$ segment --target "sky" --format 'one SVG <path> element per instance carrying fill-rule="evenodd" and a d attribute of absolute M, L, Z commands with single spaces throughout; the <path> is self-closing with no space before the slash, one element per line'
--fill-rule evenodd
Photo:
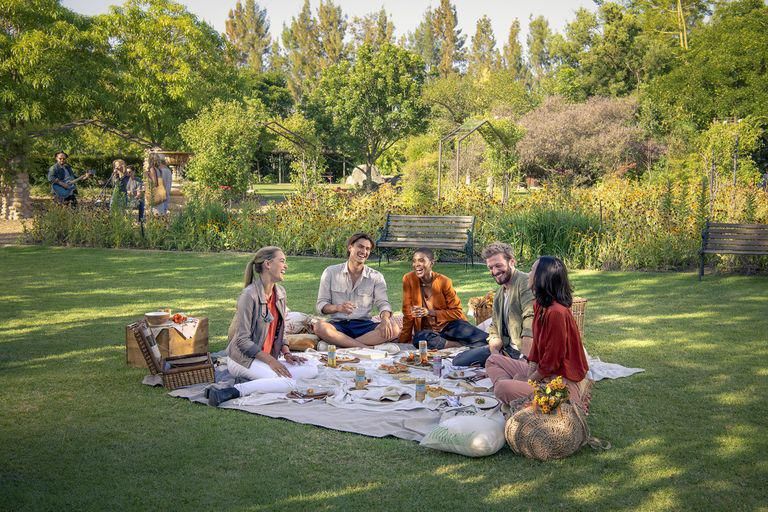
<path fill-rule="evenodd" d="M 521 43 L 525 45 L 529 16 L 544 15 L 553 30 L 562 31 L 566 23 L 574 18 L 575 11 L 581 6 L 595 11 L 595 2 L 591 0 L 452 0 L 457 10 L 459 26 L 467 38 L 468 47 L 475 32 L 476 21 L 485 14 L 490 17 L 499 50 L 507 39 L 510 25 L 514 18 L 518 18 L 522 28 Z M 439 5 L 439 0 L 334 0 L 335 4 L 340 6 L 350 21 L 355 16 L 361 16 L 378 10 L 383 6 L 391 16 L 396 30 L 395 39 L 414 30 L 423 18 L 424 11 L 430 6 L 434 8 Z M 189 11 L 210 24 L 218 31 L 223 33 L 228 12 L 236 4 L 236 0 L 183 0 Z M 270 31 L 273 37 L 279 37 L 284 24 L 289 24 L 292 17 L 297 16 L 303 6 L 303 0 L 256 0 L 257 4 L 266 9 L 271 26 Z M 80 0 L 61 0 L 64 6 L 82 14 L 93 15 L 107 12 L 110 5 L 123 3 L 118 1 Z M 312 9 L 314 13 L 321 0 L 311 0 Z"/>

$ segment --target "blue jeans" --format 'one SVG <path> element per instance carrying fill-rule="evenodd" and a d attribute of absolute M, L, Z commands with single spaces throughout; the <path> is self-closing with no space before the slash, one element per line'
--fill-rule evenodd
<path fill-rule="evenodd" d="M 486 361 L 490 355 L 490 350 L 487 344 L 484 346 L 470 349 L 459 354 L 453 358 L 452 363 L 453 366 L 480 366 L 484 367 Z M 520 359 L 521 353 L 512 347 L 506 346 L 508 347 L 503 347 L 502 352 L 508 355 L 514 359 Z"/>

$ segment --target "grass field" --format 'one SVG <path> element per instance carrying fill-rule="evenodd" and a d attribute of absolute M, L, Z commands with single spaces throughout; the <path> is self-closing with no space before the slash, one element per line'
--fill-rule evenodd
<path fill-rule="evenodd" d="M 232 411 L 219 410 L 168 397 L 163 390 L 140 385 L 144 371 L 124 366 L 124 326 L 144 312 L 162 306 L 210 318 L 211 351 L 222 349 L 248 255 L 179 253 L 28 247 L 0 247 L 0 509 L 5 510 L 475 510 L 768 510 L 768 403 L 765 390 L 768 373 L 768 279 L 764 276 L 708 276 L 700 283 L 693 274 L 573 272 L 576 294 L 590 299 L 586 321 L 586 345 L 592 356 L 647 371 L 630 378 L 596 383 L 589 421 L 593 434 L 614 444 L 610 451 L 596 453 L 587 448 L 569 459 L 543 464 L 516 456 L 506 447 L 493 457 L 475 459 L 429 450 L 407 440 L 370 438 Z M 332 260 L 290 258 L 286 287 L 291 309 L 311 312 L 321 271 Z M 463 302 L 493 287 L 485 269 L 440 264 L 436 269 L 452 277 Z M 394 306 L 399 307 L 405 263 L 382 264 Z"/>

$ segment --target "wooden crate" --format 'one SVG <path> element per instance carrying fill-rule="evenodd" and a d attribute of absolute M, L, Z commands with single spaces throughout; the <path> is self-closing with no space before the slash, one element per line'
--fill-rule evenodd
<path fill-rule="evenodd" d="M 194 336 L 188 339 L 183 338 L 175 329 L 171 328 L 163 331 L 157 335 L 156 339 L 161 355 L 163 359 L 170 357 L 187 355 L 197 353 L 208 353 L 208 317 L 200 317 Z M 147 366 L 129 323 L 125 330 L 126 356 L 126 362 L 128 366 L 139 368 L 146 368 Z"/>

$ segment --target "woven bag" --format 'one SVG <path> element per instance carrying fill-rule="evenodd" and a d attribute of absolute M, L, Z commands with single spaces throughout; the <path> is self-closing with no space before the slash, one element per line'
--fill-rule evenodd
<path fill-rule="evenodd" d="M 590 436 L 590 432 L 583 412 L 579 408 L 568 403 L 563 403 L 558 407 L 557 411 L 551 414 L 546 414 L 532 407 L 528 407 L 519 411 L 507 420 L 505 427 L 505 436 L 509 445 L 513 451 L 526 457 L 544 461 L 570 456 L 586 444 L 596 448 L 609 449 L 610 445 Z"/>

